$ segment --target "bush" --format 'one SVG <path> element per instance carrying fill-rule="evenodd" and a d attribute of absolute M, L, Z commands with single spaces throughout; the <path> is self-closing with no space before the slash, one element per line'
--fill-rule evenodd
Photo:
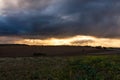
<path fill-rule="evenodd" d="M 33 56 L 37 57 L 38 56 L 48 56 L 44 53 L 34 53 Z"/>

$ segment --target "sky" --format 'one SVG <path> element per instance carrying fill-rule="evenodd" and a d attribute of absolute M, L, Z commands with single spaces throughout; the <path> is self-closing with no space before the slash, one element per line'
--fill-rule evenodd
<path fill-rule="evenodd" d="M 40 45 L 86 45 L 95 46 L 116 47 L 120 47 L 120 0 L 0 0 L 0 44 L 9 44 L 14 43 L 19 44 Z"/>

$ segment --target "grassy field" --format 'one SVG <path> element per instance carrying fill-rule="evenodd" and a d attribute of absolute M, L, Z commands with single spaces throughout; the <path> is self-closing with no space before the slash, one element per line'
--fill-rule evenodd
<path fill-rule="evenodd" d="M 104 55 L 94 56 L 91 55 L 87 56 L 83 56 L 65 57 L 27 57 L 21 58 L 23 57 L 15 58 L 0 58 L 0 80 L 120 80 L 120 56 L 118 55 Z"/>

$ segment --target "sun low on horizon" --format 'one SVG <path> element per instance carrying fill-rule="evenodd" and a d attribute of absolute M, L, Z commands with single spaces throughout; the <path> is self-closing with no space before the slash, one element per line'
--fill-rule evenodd
<path fill-rule="evenodd" d="M 90 36 L 79 35 L 75 36 L 67 38 L 54 38 L 40 39 L 27 39 L 12 37 L 13 38 L 9 37 L 0 37 L 1 41 L 0 44 L 6 44 L 7 41 L 7 44 L 23 44 L 30 45 L 45 46 L 90 46 L 94 47 L 98 46 L 105 47 L 111 47 L 120 48 L 120 39 L 114 38 L 115 39 L 107 38 L 99 38 L 91 36 Z"/>
<path fill-rule="evenodd" d="M 39 45 L 46 45 L 44 46 L 51 45 L 55 45 L 53 46 L 60 45 L 81 46 L 93 46 L 114 47 L 120 47 L 120 1 L 116 0 L 110 0 L 112 1 L 106 0 L 56 0 L 0 0 L 0 44 L 18 44 Z"/>

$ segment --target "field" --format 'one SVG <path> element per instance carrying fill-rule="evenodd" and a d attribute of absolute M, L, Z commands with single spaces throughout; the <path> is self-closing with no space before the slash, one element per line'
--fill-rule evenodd
<path fill-rule="evenodd" d="M 44 56 L 46 57 L 17 57 L 12 58 L 8 57 L 4 58 L 0 58 L 0 80 L 120 80 L 120 55 L 101 55 L 97 56 L 93 55 L 85 55 L 87 56 L 82 55 L 80 56 L 70 56 L 54 57 L 50 57 Z"/>
<path fill-rule="evenodd" d="M 26 57 L 41 56 L 72 56 L 87 55 L 99 55 L 104 54 L 104 55 L 108 54 L 111 55 L 120 54 L 120 49 L 118 48 L 119 49 L 115 48 L 108 48 L 98 47 L 82 46 L 36 46 L 20 45 L 0 45 L 0 57 Z"/>

